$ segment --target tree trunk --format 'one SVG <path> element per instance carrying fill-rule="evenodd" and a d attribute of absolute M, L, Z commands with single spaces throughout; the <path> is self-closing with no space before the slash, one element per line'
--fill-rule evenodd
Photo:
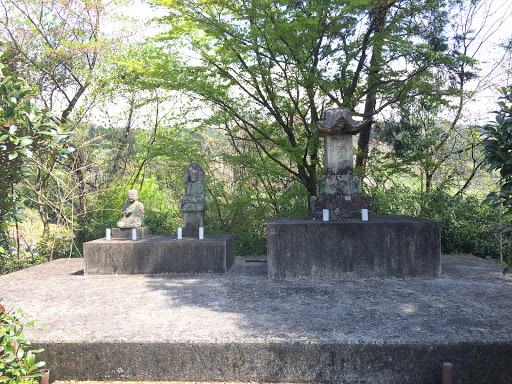
<path fill-rule="evenodd" d="M 366 125 L 359 134 L 358 145 L 358 150 L 359 152 L 356 157 L 355 168 L 366 168 L 366 162 L 369 151 L 369 146 L 371 130 L 373 124 L 376 105 L 376 91 L 374 90 L 374 86 L 377 81 L 380 70 L 380 65 L 379 61 L 382 51 L 382 41 L 378 38 L 374 38 L 384 30 L 385 22 L 388 9 L 385 5 L 380 5 L 375 8 L 373 13 L 374 33 L 374 37 L 372 52 L 372 56 L 370 62 L 370 69 L 368 73 L 368 91 L 366 99 L 363 118 L 372 122 Z"/>

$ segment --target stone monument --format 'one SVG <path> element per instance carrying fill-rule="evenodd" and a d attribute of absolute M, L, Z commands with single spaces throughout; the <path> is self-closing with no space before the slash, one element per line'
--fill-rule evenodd
<path fill-rule="evenodd" d="M 362 209 L 367 209 L 371 214 L 373 202 L 372 195 L 362 195 L 362 185 L 360 175 L 353 175 L 353 136 L 361 131 L 370 122 L 366 121 L 357 122 L 352 119 L 350 112 L 346 109 L 330 109 L 325 112 L 325 120 L 318 122 L 317 130 L 312 131 L 314 135 L 324 138 L 324 177 L 319 180 L 319 196 L 310 196 L 310 210 L 312 218 L 321 219 L 323 209 L 329 209 L 329 216 L 332 220 L 352 218 L 360 218 Z"/>
<path fill-rule="evenodd" d="M 440 256 L 441 237 L 438 222 L 407 216 L 371 216 L 373 196 L 362 194 L 361 177 L 353 174 L 352 137 L 370 122 L 355 122 L 347 109 L 331 109 L 326 111 L 324 121 L 319 122 L 314 134 L 324 138 L 324 177 L 319 180 L 319 196 L 310 196 L 310 218 L 269 218 L 267 225 L 267 253 L 269 278 L 278 279 L 327 279 L 332 278 L 341 279 L 385 277 L 438 277 L 441 271 Z M 362 209 L 368 210 L 370 220 L 362 218 Z M 323 210 L 328 210 L 328 218 L 324 221 Z"/>
<path fill-rule="evenodd" d="M 209 207 L 205 197 L 205 173 L 199 164 L 195 161 L 188 166 L 185 175 L 185 194 L 179 202 L 179 208 L 184 214 L 184 222 L 183 235 L 187 237 L 198 237 L 199 227 L 205 227 L 205 212 Z"/>
<path fill-rule="evenodd" d="M 144 226 L 144 205 L 137 200 L 139 195 L 137 190 L 132 189 L 127 192 L 127 202 L 123 205 L 122 218 L 117 223 L 117 228 L 112 228 L 112 237 L 117 238 L 131 238 L 132 234 L 131 230 L 136 227 L 137 233 L 137 238 L 145 237 L 149 235 L 149 228 Z"/>

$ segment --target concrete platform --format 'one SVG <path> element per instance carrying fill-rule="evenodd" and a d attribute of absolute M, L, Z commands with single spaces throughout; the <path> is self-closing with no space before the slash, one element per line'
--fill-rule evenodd
<path fill-rule="evenodd" d="M 234 264 L 234 234 L 207 234 L 201 241 L 197 238 L 185 237 L 179 240 L 174 236 L 163 235 L 159 236 L 152 236 L 135 240 L 127 239 L 114 239 L 110 240 L 100 239 L 84 243 L 84 254 L 85 274 L 189 274 L 226 273 Z"/>
<path fill-rule="evenodd" d="M 377 216 L 367 221 L 353 219 L 324 221 L 298 217 L 282 217 L 270 218 L 267 223 L 267 248 L 269 277 L 273 279 L 320 279 L 324 278 L 347 279 L 361 278 L 414 277 L 433 278 L 441 275 L 441 238 L 439 224 L 435 221 L 409 216 Z"/>
<path fill-rule="evenodd" d="M 443 276 L 436 279 L 356 279 L 348 281 L 325 280 L 268 280 L 266 262 L 238 258 L 230 273 L 186 276 L 110 275 L 83 275 L 83 259 L 63 259 L 0 277 L 0 294 L 7 309 L 21 308 L 47 326 L 44 330 L 27 330 L 26 335 L 35 346 L 47 349 L 44 356 L 51 371 L 51 379 L 225 381 L 309 382 L 328 383 L 440 383 L 442 362 L 454 363 L 454 383 L 511 383 L 512 374 L 512 276 L 502 277 L 500 265 L 470 256 L 443 256 Z"/>

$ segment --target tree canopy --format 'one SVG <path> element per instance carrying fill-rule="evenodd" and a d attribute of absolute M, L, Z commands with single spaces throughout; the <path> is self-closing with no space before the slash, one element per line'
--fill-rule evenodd
<path fill-rule="evenodd" d="M 271 1 L 228 1 L 152 0 L 156 4 L 162 5 L 169 14 L 158 19 L 160 23 L 169 25 L 170 29 L 151 41 L 143 52 L 125 63 L 144 87 L 160 87 L 182 91 L 208 104 L 213 111 L 208 122 L 224 130 L 235 139 L 248 140 L 285 171 L 301 181 L 311 195 L 316 195 L 320 141 L 310 133 L 328 107 L 348 108 L 353 114 L 371 120 L 376 114 L 397 103 L 419 95 L 437 98 L 455 93 L 458 63 L 467 58 L 461 53 L 450 49 L 443 32 L 447 24 L 450 3 L 442 0 L 403 1 L 338 1 L 322 0 L 311 2 L 285 0 Z M 359 149 L 368 152 L 369 130 L 361 134 Z M 364 165 L 362 152 L 358 165 Z"/>

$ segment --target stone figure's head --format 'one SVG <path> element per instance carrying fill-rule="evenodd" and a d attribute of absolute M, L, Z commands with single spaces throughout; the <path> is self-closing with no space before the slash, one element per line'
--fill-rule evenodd
<path fill-rule="evenodd" d="M 198 163 L 194 161 L 188 167 L 186 172 L 185 183 L 190 182 L 195 182 L 200 180 L 201 178 L 201 174 L 204 174 L 204 172 Z"/>
<path fill-rule="evenodd" d="M 127 195 L 128 197 L 128 202 L 132 203 L 136 201 L 137 201 L 138 197 L 138 192 L 139 191 L 131 189 L 133 190 L 129 190 Z"/>

